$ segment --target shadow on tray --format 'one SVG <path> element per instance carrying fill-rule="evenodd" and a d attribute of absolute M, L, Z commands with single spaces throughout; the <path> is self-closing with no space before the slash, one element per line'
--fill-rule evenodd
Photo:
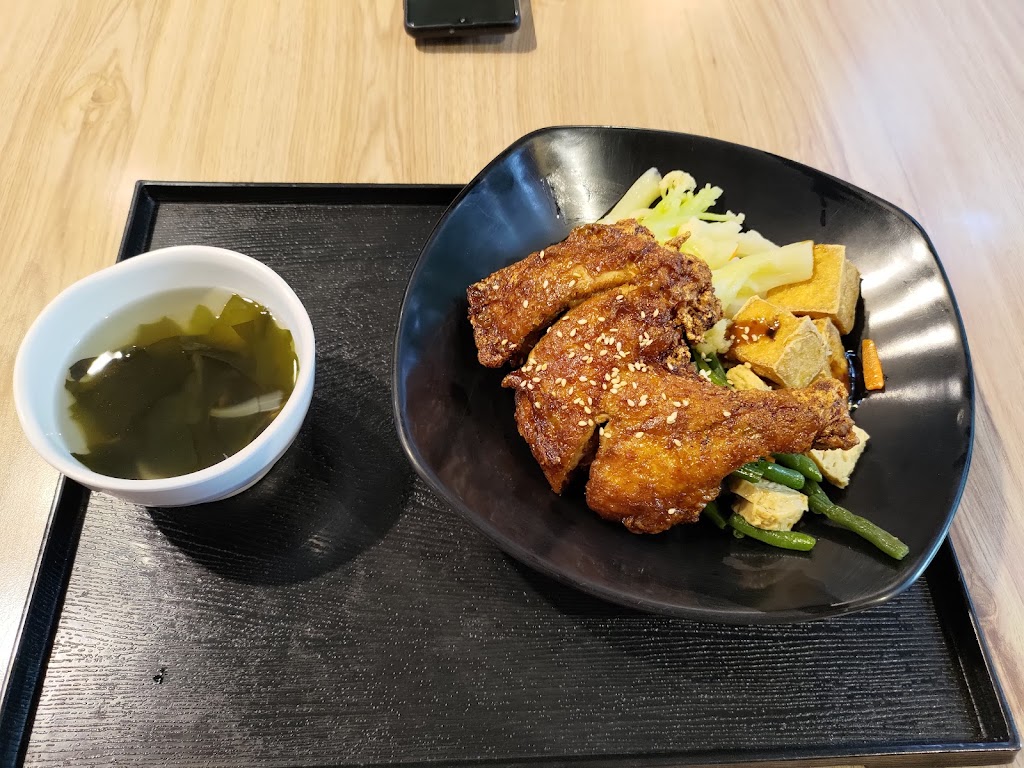
<path fill-rule="evenodd" d="M 307 419 L 294 444 L 262 481 L 246 492 L 219 502 L 185 508 L 151 508 L 148 513 L 165 536 L 185 554 L 226 579 L 252 584 L 285 584 L 303 581 L 335 569 L 379 541 L 396 521 L 411 483 L 411 471 L 397 441 L 386 388 L 362 369 L 333 360 L 329 369 L 319 366 L 316 392 Z"/>

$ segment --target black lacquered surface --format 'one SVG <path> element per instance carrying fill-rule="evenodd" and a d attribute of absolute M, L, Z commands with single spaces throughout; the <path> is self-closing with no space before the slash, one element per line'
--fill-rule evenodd
<path fill-rule="evenodd" d="M 946 279 L 926 235 L 906 213 L 853 186 L 803 165 L 746 147 L 684 134 L 608 128 L 552 128 L 526 136 L 495 160 L 467 187 L 427 244 L 409 286 L 400 324 L 395 375 L 396 410 L 409 455 L 431 487 L 508 552 L 558 579 L 626 605 L 704 620 L 736 622 L 790 622 L 856 611 L 895 595 L 921 573 L 944 538 L 963 488 L 972 445 L 973 387 L 964 334 Z M 600 218 L 643 171 L 650 167 L 689 170 L 698 181 L 725 188 L 718 208 L 745 212 L 747 225 L 780 244 L 806 239 L 843 245 L 862 274 L 862 310 L 851 339 L 874 338 L 885 364 L 886 390 L 866 398 L 854 417 L 873 437 L 847 492 L 834 494 L 835 500 L 888 528 L 910 546 L 910 556 L 896 564 L 850 533 L 828 529 L 822 519 L 810 519 L 805 529 L 819 538 L 813 553 L 796 555 L 723 535 L 709 526 L 681 526 L 657 537 L 635 536 L 589 512 L 580 491 L 555 497 L 514 427 L 512 392 L 498 388 L 502 373 L 478 365 L 466 313 L 465 287 L 497 269 L 566 236 L 573 226 Z"/>
<path fill-rule="evenodd" d="M 104 766 L 607 765 L 675 765 L 799 759 L 870 763 L 883 754 L 890 764 L 957 765 L 1009 760 L 1016 741 L 988 668 L 951 550 L 945 547 L 925 578 L 891 603 L 853 616 L 795 626 L 741 627 L 703 624 L 631 611 L 563 586 L 505 556 L 418 481 L 401 454 L 390 409 L 391 342 L 406 276 L 452 191 L 159 187 L 142 194 L 125 247 L 133 251 L 176 243 L 199 242 L 236 248 L 267 262 L 286 277 L 310 310 L 319 344 L 316 395 L 301 438 L 264 483 L 234 500 L 188 510 L 146 510 L 98 494 L 88 498 L 77 555 L 33 719 L 25 760 L 30 766 Z M 751 590 L 765 577 L 755 556 L 736 562 Z M 75 518 L 79 499 L 68 492 L 58 515 Z"/>

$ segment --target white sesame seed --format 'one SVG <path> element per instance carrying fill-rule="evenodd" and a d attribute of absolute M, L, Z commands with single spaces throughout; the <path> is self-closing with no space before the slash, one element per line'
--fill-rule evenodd
<path fill-rule="evenodd" d="M 532 380 L 534 383 L 538 383 L 541 381 L 541 377 L 536 377 L 536 376 L 532 378 Z"/>
<path fill-rule="evenodd" d="M 587 420 L 581 420 L 578 422 L 578 426 L 587 426 Z"/>
<path fill-rule="evenodd" d="M 676 421 L 678 413 L 677 411 L 673 411 L 666 419 L 666 424 L 672 424 Z"/>
<path fill-rule="evenodd" d="M 599 356 L 606 356 L 608 352 L 604 349 L 603 349 L 599 351 Z"/>
<path fill-rule="evenodd" d="M 528 383 L 528 382 L 524 380 L 520 382 L 520 387 L 522 388 L 526 388 Z"/>
<path fill-rule="evenodd" d="M 587 324 L 587 322 L 586 318 L 582 318 L 577 321 L 577 322 L 579 325 L 583 325 Z"/>
<path fill-rule="evenodd" d="M 587 401 L 588 405 L 593 405 L 593 398 L 588 396 Z"/>
<path fill-rule="evenodd" d="M 584 382 L 588 381 L 587 380 L 587 378 L 585 375 L 581 375 L 579 378 L 579 381 Z"/>
<path fill-rule="evenodd" d="M 534 387 L 533 383 L 527 383 L 527 388 L 532 391 L 533 389 L 534 391 Z"/>
<path fill-rule="evenodd" d="M 637 438 L 641 438 L 645 435 L 643 431 L 638 431 L 634 433 L 634 437 Z"/>
<path fill-rule="evenodd" d="M 588 419 L 588 425 L 590 426 L 594 426 L 595 424 L 594 420 L 592 419 Z"/>
<path fill-rule="evenodd" d="M 572 358 L 575 356 L 575 351 L 570 350 L 567 354 L 567 359 L 571 359 Z"/>
<path fill-rule="evenodd" d="M 659 309 L 655 309 L 653 313 L 653 317 L 657 317 L 659 313 L 660 310 Z"/>
<path fill-rule="evenodd" d="M 731 412 L 727 410 L 723 410 L 722 412 L 724 417 L 729 417 L 731 416 Z"/>
<path fill-rule="evenodd" d="M 582 359 L 588 364 L 593 362 L 593 356 L 588 355 Z"/>
<path fill-rule="evenodd" d="M 592 412 L 591 408 L 585 406 L 584 408 L 584 412 L 587 414 L 591 414 Z"/>
<path fill-rule="evenodd" d="M 540 401 L 536 401 L 535 400 L 534 405 L 536 408 L 541 408 L 541 404 Z"/>
<path fill-rule="evenodd" d="M 622 294 L 618 294 L 616 298 L 617 301 L 621 301 L 624 299 L 624 295 Z"/>
<path fill-rule="evenodd" d="M 543 288 L 548 288 L 549 284 L 549 280 L 545 280 L 543 284 Z"/>
<path fill-rule="evenodd" d="M 588 343 L 585 343 L 584 345 L 584 349 L 589 350 L 587 351 L 592 350 L 592 346 Z"/>
<path fill-rule="evenodd" d="M 645 319 L 646 317 L 646 313 L 645 311 L 641 311 L 640 314 L 641 319 Z"/>
<path fill-rule="evenodd" d="M 667 511 L 669 515 L 673 515 L 677 513 L 677 509 L 675 508 L 669 508 Z"/>
<path fill-rule="evenodd" d="M 543 259 L 545 255 L 545 251 L 543 248 L 539 253 L 539 257 Z"/>
<path fill-rule="evenodd" d="M 688 407 L 689 405 L 689 400 L 685 399 L 682 402 L 682 406 L 684 407 Z"/>
<path fill-rule="evenodd" d="M 611 334 L 612 333 L 616 333 L 620 330 L 616 327 L 614 327 L 610 329 Z"/>
<path fill-rule="evenodd" d="M 575 285 L 577 281 L 574 279 L 568 283 L 568 287 L 571 288 Z"/>
<path fill-rule="evenodd" d="M 570 337 L 575 337 L 577 334 L 577 329 L 573 328 L 570 332 Z"/>
<path fill-rule="evenodd" d="M 529 306 L 529 301 L 528 299 L 524 299 L 523 302 L 523 307 L 526 308 Z"/>
<path fill-rule="evenodd" d="M 604 317 L 599 317 L 599 322 L 603 322 L 607 319 Z"/>
<path fill-rule="evenodd" d="M 672 402 L 673 406 L 677 407 L 677 408 L 681 406 L 681 402 L 679 401 L 674 401 Z"/>
<path fill-rule="evenodd" d="M 631 382 L 632 387 L 633 389 L 637 389 L 637 383 L 635 382 Z"/>
<path fill-rule="evenodd" d="M 627 404 L 632 407 L 635 406 L 635 401 L 631 399 L 627 399 Z"/>
<path fill-rule="evenodd" d="M 677 439 L 673 439 L 673 443 L 676 447 L 680 447 L 682 446 L 682 442 L 681 441 Z"/>
<path fill-rule="evenodd" d="M 508 339 L 504 339 L 500 342 L 503 347 L 508 345 Z"/>

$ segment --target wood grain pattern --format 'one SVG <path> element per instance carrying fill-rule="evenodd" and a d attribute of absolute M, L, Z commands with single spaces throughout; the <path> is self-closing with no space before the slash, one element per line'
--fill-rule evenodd
<path fill-rule="evenodd" d="M 18 341 L 37 311 L 64 286 L 113 261 L 135 179 L 464 182 L 500 149 L 528 130 L 556 123 L 615 123 L 695 132 L 749 144 L 820 167 L 891 200 L 916 215 L 931 235 L 949 273 L 971 341 L 978 389 L 977 439 L 970 478 L 953 535 L 1015 713 L 1024 708 L 1024 564 L 1024 503 L 1013 485 L 1024 463 L 1016 368 L 1024 342 L 1003 330 L 1016 327 L 1024 272 L 1024 145 L 1019 141 L 1024 61 L 1019 44 L 1024 6 L 1014 0 L 832 0 L 652 0 L 627 6 L 613 0 L 530 0 L 521 32 L 504 42 L 430 48 L 417 45 L 402 32 L 400 4 L 374 0 L 176 0 L 172 2 L 0 0 L 0 179 L 0 263 L 5 276 L 0 367 L 9 373 Z M 55 477 L 32 453 L 17 428 L 8 375 L 0 377 L 0 426 L 7 436 L 0 486 L 0 657 L 8 660 L 45 525 Z"/>

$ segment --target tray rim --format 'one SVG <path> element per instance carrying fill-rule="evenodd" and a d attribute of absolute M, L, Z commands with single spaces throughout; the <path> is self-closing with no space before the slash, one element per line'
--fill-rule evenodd
<path fill-rule="evenodd" d="M 775 765 L 830 766 L 838 760 L 855 759 L 864 766 L 887 765 L 958 766 L 1009 763 L 1021 748 L 1020 737 L 952 542 L 947 534 L 925 572 L 925 580 L 942 579 L 955 588 L 946 592 L 943 604 L 951 600 L 956 603 L 940 610 L 937 600 L 935 613 L 957 660 L 960 679 L 967 685 L 975 721 L 987 726 L 964 667 L 965 654 L 981 665 L 977 675 L 993 694 L 998 712 L 998 733 L 990 740 L 941 744 L 911 744 L 870 751 L 819 748 L 794 752 L 764 752 L 748 758 L 744 752 L 716 752 L 701 756 L 680 754 L 649 755 L 643 759 L 651 765 Z M 18 763 L 24 757 L 71 576 L 90 494 L 89 490 L 61 475 L 55 486 L 54 495 L 31 580 L 29 594 L 22 607 L 12 656 L 6 668 L 0 698 L 0 763 Z M 455 184 L 352 184 L 158 181 L 140 180 L 135 185 L 116 259 L 120 261 L 143 252 L 148 245 L 160 203 L 340 205 L 396 204 L 452 206 L 459 198 L 463 186 Z M 591 756 L 570 760 L 575 765 L 617 764 L 628 756 Z M 539 760 L 519 759 L 520 764 L 554 764 L 564 758 L 547 758 Z M 486 765 L 489 761 L 475 761 L 472 765 Z M 14 690 L 19 681 L 26 690 Z"/>

